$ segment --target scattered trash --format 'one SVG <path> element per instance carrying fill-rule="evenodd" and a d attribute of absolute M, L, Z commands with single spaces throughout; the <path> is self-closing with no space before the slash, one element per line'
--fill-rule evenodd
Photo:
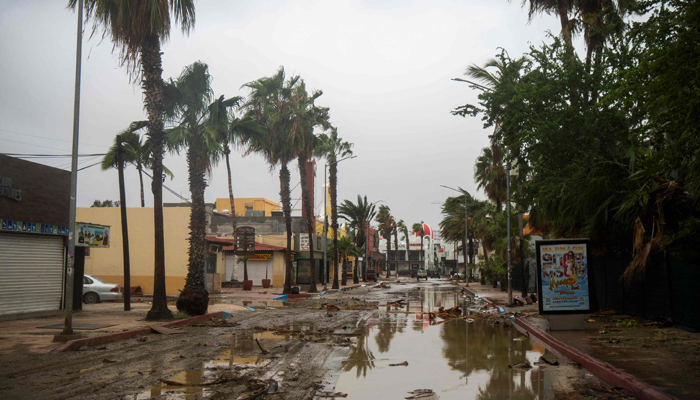
<path fill-rule="evenodd" d="M 300 290 L 299 287 L 293 287 L 291 290 L 291 294 L 300 294 Z"/>
<path fill-rule="evenodd" d="M 607 342 L 613 344 L 617 344 L 621 343 L 621 340 L 617 338 L 613 339 L 611 339 Z"/>
<path fill-rule="evenodd" d="M 245 307 L 249 310 L 252 311 L 256 311 L 254 308 L 250 307 Z"/>
<path fill-rule="evenodd" d="M 171 329 L 160 326 L 151 326 L 151 329 L 153 333 L 164 334 L 162 335 L 181 334 L 185 332 L 182 332 L 184 331 Z"/>
<path fill-rule="evenodd" d="M 498 309 L 498 310 L 501 314 L 505 314 L 505 310 L 504 308 L 499 306 Z"/>
<path fill-rule="evenodd" d="M 605 330 L 601 330 L 597 333 L 602 334 L 607 334 L 607 331 Z"/>
<path fill-rule="evenodd" d="M 337 306 L 332 304 L 326 303 L 325 303 L 321 305 L 321 309 L 323 309 L 323 308 L 327 309 L 329 313 L 332 312 L 336 312 L 341 310 L 340 307 Z"/>
<path fill-rule="evenodd" d="M 526 336 L 522 336 L 520 337 L 514 338 L 513 341 L 524 341 L 528 339 L 528 337 Z"/>
<path fill-rule="evenodd" d="M 407 361 L 403 361 L 405 362 L 393 364 L 389 364 L 389 366 L 408 366 L 408 362 Z"/>
<path fill-rule="evenodd" d="M 348 396 L 348 394 L 337 392 L 321 391 L 323 392 L 317 392 L 314 397 L 339 397 L 344 398 Z"/>
<path fill-rule="evenodd" d="M 431 397 L 435 394 L 434 393 L 432 389 L 417 389 L 407 393 L 412 394 L 412 396 L 406 397 L 404 398 L 407 399 L 417 399 Z"/>
<path fill-rule="evenodd" d="M 260 343 L 258 339 L 257 337 L 255 340 L 259 348 L 263 354 L 269 354 L 269 351 L 263 348 Z"/>
<path fill-rule="evenodd" d="M 223 317 L 232 317 L 233 315 L 233 314 L 223 311 L 222 313 Z"/>
<path fill-rule="evenodd" d="M 532 368 L 532 365 L 527 361 L 523 362 L 514 364 L 509 364 L 509 368 L 516 369 L 527 369 Z"/>
<path fill-rule="evenodd" d="M 592 319 L 588 319 L 587 318 L 586 322 L 592 323 L 596 321 Z"/>
<path fill-rule="evenodd" d="M 560 365 L 558 361 L 550 361 L 545 358 L 543 357 L 545 356 L 540 356 L 539 361 L 549 365 L 556 366 Z"/>
<path fill-rule="evenodd" d="M 284 294 L 286 295 L 276 296 L 278 297 L 274 297 L 271 299 L 276 300 L 287 299 L 288 297 L 288 295 Z"/>
<path fill-rule="evenodd" d="M 321 295 L 325 295 L 326 293 L 326 291 L 323 291 L 321 294 Z"/>
<path fill-rule="evenodd" d="M 473 318 L 466 318 L 466 322 L 469 323 L 471 323 L 475 321 Z"/>
<path fill-rule="evenodd" d="M 390 285 L 388 285 L 383 282 L 382 282 L 377 285 L 373 287 L 376 288 L 381 288 L 386 289 L 390 288 Z"/>
<path fill-rule="evenodd" d="M 526 304 L 522 301 L 514 297 L 512 306 L 517 306 L 515 307 L 523 306 Z"/>
<path fill-rule="evenodd" d="M 118 361 L 111 360 L 106 358 L 101 361 L 104 363 L 115 363 Z"/>

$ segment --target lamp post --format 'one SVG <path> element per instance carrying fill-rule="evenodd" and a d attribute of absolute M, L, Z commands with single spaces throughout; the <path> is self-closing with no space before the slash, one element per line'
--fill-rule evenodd
<path fill-rule="evenodd" d="M 467 273 L 468 267 L 469 262 L 468 261 L 469 252 L 468 251 L 468 212 L 467 204 L 468 196 L 468 191 L 461 191 L 445 185 L 440 185 L 441 187 L 449 189 L 460 193 L 464 193 L 465 217 L 465 244 L 464 242 L 465 247 L 464 251 L 465 265 L 465 275 L 466 285 L 468 286 L 469 282 Z"/>
<path fill-rule="evenodd" d="M 511 240 L 511 217 L 510 194 L 510 181 L 511 167 L 509 162 L 506 166 L 507 180 L 507 222 L 507 271 L 508 295 L 508 305 L 512 305 L 513 300 L 512 285 L 512 267 L 511 263 L 512 259 Z"/>
<path fill-rule="evenodd" d="M 324 242 L 323 269 L 322 267 L 324 285 L 323 290 L 326 291 L 327 289 L 328 278 L 327 269 L 327 234 L 328 226 L 327 203 L 327 195 L 328 191 L 327 184 L 327 169 L 328 165 L 338 164 L 338 163 L 347 159 L 355 158 L 358 156 L 351 156 L 340 159 L 334 162 L 325 164 L 324 167 L 324 227 L 323 231 L 324 239 L 323 244 Z M 337 233 L 336 229 L 334 232 L 334 238 Z M 338 261 L 336 259 L 336 264 Z"/>

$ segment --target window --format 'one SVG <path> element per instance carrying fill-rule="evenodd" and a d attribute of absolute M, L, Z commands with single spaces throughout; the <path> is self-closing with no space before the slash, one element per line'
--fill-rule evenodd
<path fill-rule="evenodd" d="M 253 203 L 245 203 L 245 210 L 253 210 Z"/>
<path fill-rule="evenodd" d="M 207 254 L 206 257 L 206 272 L 209 273 L 216 273 L 217 256 L 214 254 Z"/>
<path fill-rule="evenodd" d="M 86 284 L 92 284 L 93 282 L 90 278 L 86 277 L 83 277 L 83 282 L 84 286 Z"/>

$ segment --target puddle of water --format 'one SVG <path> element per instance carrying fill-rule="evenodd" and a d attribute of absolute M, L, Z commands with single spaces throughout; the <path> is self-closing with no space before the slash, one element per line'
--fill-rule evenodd
<path fill-rule="evenodd" d="M 495 398 L 528 399 L 546 399 L 552 397 L 552 381 L 568 367 L 535 367 L 528 370 L 516 370 L 508 368 L 508 364 L 515 364 L 526 360 L 533 364 L 545 351 L 543 347 L 534 345 L 528 340 L 516 341 L 512 339 L 522 336 L 516 330 L 493 326 L 486 321 L 467 323 L 463 320 L 452 320 L 439 325 L 430 325 L 428 318 L 419 314 L 403 314 L 383 313 L 378 319 L 366 325 L 365 332 L 350 349 L 349 357 L 342 364 L 342 371 L 334 390 L 348 394 L 348 399 L 387 398 L 405 398 L 408 392 L 417 389 L 433 389 L 441 399 L 462 399 L 466 398 L 487 399 Z M 388 365 L 408 361 L 408 366 L 392 366 Z M 572 368 L 569 373 L 577 374 Z"/>

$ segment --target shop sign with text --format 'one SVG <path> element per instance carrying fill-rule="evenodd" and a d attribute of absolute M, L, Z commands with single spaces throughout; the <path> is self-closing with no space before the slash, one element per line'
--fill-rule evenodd
<path fill-rule="evenodd" d="M 82 247 L 109 248 L 111 239 L 109 226 L 96 225 L 80 223 L 77 223 L 76 228 L 76 234 L 77 236 L 75 245 Z"/>

